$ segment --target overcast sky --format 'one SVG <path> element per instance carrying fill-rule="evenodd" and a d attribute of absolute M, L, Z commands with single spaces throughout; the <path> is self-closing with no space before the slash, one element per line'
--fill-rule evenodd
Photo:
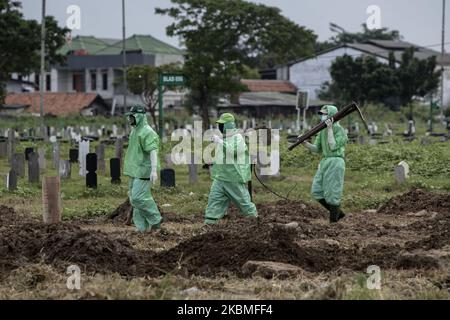
<path fill-rule="evenodd" d="M 283 14 L 300 25 L 305 26 L 315 32 L 321 40 L 327 40 L 332 34 L 329 29 L 329 22 L 334 22 L 350 31 L 360 31 L 362 23 L 366 22 L 368 15 L 365 11 L 369 5 L 377 5 L 381 10 L 381 26 L 399 30 L 405 40 L 423 46 L 435 45 L 441 43 L 442 5 L 442 0 L 287 0 L 257 0 L 256 2 L 278 7 L 282 10 Z M 47 0 L 47 14 L 55 16 L 62 26 L 69 16 L 66 12 L 69 5 L 78 5 L 81 10 L 81 30 L 74 31 L 72 35 L 93 35 L 98 37 L 121 38 L 121 0 Z M 127 36 L 134 34 L 149 34 L 178 47 L 178 39 L 166 37 L 165 28 L 170 23 L 172 19 L 153 14 L 155 7 L 171 7 L 170 0 L 126 0 Z M 21 0 L 25 17 L 40 20 L 41 0 Z M 447 1 L 446 16 L 446 42 L 450 42 L 450 1 Z M 440 50 L 440 46 L 436 45 L 431 49 Z M 445 50 L 450 52 L 450 43 Z"/>

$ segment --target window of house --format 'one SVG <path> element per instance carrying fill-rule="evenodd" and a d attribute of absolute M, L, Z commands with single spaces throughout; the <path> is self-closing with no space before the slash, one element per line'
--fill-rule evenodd
<path fill-rule="evenodd" d="M 97 89 L 97 75 L 95 69 L 93 72 L 92 70 L 90 74 L 91 78 L 91 89 L 92 91 L 96 91 Z"/>
<path fill-rule="evenodd" d="M 108 91 L 108 73 L 106 70 L 102 72 L 102 90 L 106 91 L 107 89 Z"/>
<path fill-rule="evenodd" d="M 51 91 L 51 76 L 52 75 L 48 74 L 46 76 L 46 91 Z"/>

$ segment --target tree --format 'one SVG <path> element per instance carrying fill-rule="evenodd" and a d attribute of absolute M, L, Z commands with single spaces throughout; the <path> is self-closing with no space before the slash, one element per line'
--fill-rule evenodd
<path fill-rule="evenodd" d="M 40 66 L 40 50 L 41 24 L 34 20 L 25 20 L 22 14 L 19 10 L 21 7 L 20 2 L 8 0 L 0 0 L 0 99 L 0 103 L 4 103 L 5 91 L 5 84 L 9 80 L 11 73 L 16 72 L 22 74 L 27 74 L 38 71 Z M 70 30 L 66 28 L 60 28 L 53 17 L 46 16 L 46 45 L 45 49 L 47 62 L 49 64 L 64 63 L 64 56 L 58 55 L 57 50 L 65 43 L 65 34 Z"/>
<path fill-rule="evenodd" d="M 188 79 L 188 85 L 191 90 L 191 99 L 199 104 L 205 128 L 209 126 L 209 109 L 210 103 L 216 100 L 218 95 L 226 93 L 233 94 L 246 89 L 239 83 L 239 77 L 244 71 L 244 66 L 247 65 L 252 68 L 258 65 L 272 65 L 286 62 L 299 56 L 313 53 L 316 36 L 311 31 L 297 25 L 293 22 L 282 16 L 279 9 L 240 0 L 171 0 L 175 7 L 165 9 L 157 8 L 156 13 L 172 17 L 176 21 L 167 27 L 167 35 L 180 37 L 187 50 L 184 72 Z"/>
<path fill-rule="evenodd" d="M 344 102 L 355 100 L 362 104 L 369 102 L 381 102 L 394 107 L 398 107 L 398 104 L 403 105 L 409 105 L 415 96 L 423 97 L 436 89 L 439 83 L 440 71 L 436 71 L 436 59 L 434 56 L 427 59 L 420 60 L 414 57 L 415 48 L 409 48 L 403 53 L 401 62 L 399 67 L 396 67 L 396 62 L 393 54 L 391 52 L 388 64 L 377 61 L 375 57 L 369 56 L 364 56 L 355 58 L 345 55 L 336 59 L 331 66 L 330 72 L 332 79 L 332 83 L 327 83 L 322 86 L 322 91 L 319 96 L 323 99 L 328 99 L 332 98 Z"/>
<path fill-rule="evenodd" d="M 330 30 L 337 34 L 331 38 L 331 43 L 337 44 L 350 43 L 363 43 L 373 39 L 380 40 L 387 40 L 399 41 L 403 38 L 397 30 L 389 30 L 388 28 L 372 29 L 368 29 L 366 24 L 362 24 L 363 31 L 354 33 L 348 32 L 343 28 L 334 23 L 330 23 Z"/>
<path fill-rule="evenodd" d="M 176 63 L 156 67 L 147 65 L 136 65 L 128 68 L 127 73 L 127 79 L 128 89 L 134 94 L 140 95 L 141 99 L 151 116 L 154 125 L 157 131 L 159 131 L 159 124 L 156 117 L 156 111 L 158 107 L 159 100 L 158 77 L 159 73 L 181 73 L 181 66 Z M 164 86 L 163 92 L 176 89 L 176 86 Z"/>

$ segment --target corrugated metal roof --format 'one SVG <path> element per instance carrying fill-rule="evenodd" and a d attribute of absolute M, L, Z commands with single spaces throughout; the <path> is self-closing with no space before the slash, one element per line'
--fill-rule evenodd
<path fill-rule="evenodd" d="M 157 54 L 178 55 L 182 55 L 185 53 L 183 51 L 159 40 L 149 35 L 133 35 L 125 40 L 126 51 L 139 51 L 145 54 Z M 120 41 L 95 52 L 96 55 L 110 55 L 121 54 L 122 50 L 122 41 Z"/>
<path fill-rule="evenodd" d="M 71 40 L 71 43 L 67 43 L 63 47 L 59 49 L 59 54 L 65 55 L 72 51 L 78 51 L 82 50 L 89 54 L 93 54 L 98 51 L 108 46 L 113 39 L 100 39 L 93 36 L 77 36 Z M 118 40 L 114 40 L 115 42 Z"/>

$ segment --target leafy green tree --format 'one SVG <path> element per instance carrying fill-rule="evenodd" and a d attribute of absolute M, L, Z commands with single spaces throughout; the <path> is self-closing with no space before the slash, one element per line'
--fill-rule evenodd
<path fill-rule="evenodd" d="M 184 72 L 188 79 L 188 85 L 191 90 L 191 98 L 193 102 L 198 103 L 205 128 L 209 126 L 209 108 L 219 95 L 226 93 L 234 94 L 246 88 L 239 83 L 239 78 L 244 72 L 244 66 L 254 67 L 260 65 L 273 65 L 286 62 L 304 55 L 313 54 L 316 37 L 313 32 L 297 25 L 288 19 L 282 16 L 279 9 L 240 0 L 170 0 L 176 6 L 165 9 L 157 8 L 156 13 L 172 17 L 176 21 L 167 27 L 167 35 L 179 37 L 187 50 Z"/>
<path fill-rule="evenodd" d="M 27 74 L 38 71 L 40 67 L 40 50 L 41 24 L 34 20 L 25 20 L 20 10 L 21 6 L 19 1 L 0 0 L 0 99 L 0 103 L 4 103 L 5 91 L 5 84 L 9 80 L 11 73 L 16 72 L 22 74 Z M 65 43 L 65 34 L 70 30 L 66 28 L 60 28 L 53 17 L 47 15 L 46 20 L 46 60 L 48 64 L 64 63 L 64 56 L 58 55 L 57 50 Z"/>
<path fill-rule="evenodd" d="M 324 84 L 321 92 L 319 96 L 323 99 L 336 99 L 342 102 L 347 102 L 352 100 L 356 100 L 362 104 L 369 102 L 381 102 L 394 107 L 401 105 L 412 105 L 411 102 L 414 97 L 423 97 L 436 89 L 439 83 L 440 71 L 436 71 L 436 57 L 421 60 L 414 57 L 414 48 L 410 48 L 403 53 L 399 67 L 396 67 L 396 62 L 392 53 L 390 55 L 388 64 L 377 61 L 375 57 L 369 56 L 364 56 L 355 58 L 345 55 L 336 59 L 331 66 L 330 72 L 333 82 Z"/>
<path fill-rule="evenodd" d="M 367 24 L 362 24 L 363 32 L 348 32 L 343 28 L 334 23 L 330 23 L 330 30 L 337 34 L 330 39 L 331 43 L 337 44 L 350 43 L 361 43 L 366 42 L 373 39 L 380 40 L 390 40 L 399 41 L 403 38 L 397 30 L 389 30 L 388 28 L 372 29 L 367 28 Z"/>
<path fill-rule="evenodd" d="M 127 71 L 127 80 L 128 88 L 133 94 L 140 95 L 141 99 L 151 116 L 154 125 L 157 132 L 159 129 L 159 124 L 157 120 L 156 114 L 159 104 L 158 74 L 169 73 L 181 73 L 182 70 L 180 64 L 176 63 L 168 64 L 157 67 L 146 65 L 137 65 L 129 67 Z M 176 86 L 163 86 L 163 92 L 170 90 L 175 90 Z"/>

